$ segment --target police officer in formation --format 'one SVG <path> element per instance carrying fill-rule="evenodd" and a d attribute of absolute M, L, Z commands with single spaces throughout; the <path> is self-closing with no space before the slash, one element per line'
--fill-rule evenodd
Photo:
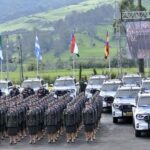
<path fill-rule="evenodd" d="M 34 143 L 34 145 L 36 141 L 36 137 L 38 130 L 38 118 L 39 120 L 37 112 L 34 107 L 31 108 L 29 108 L 29 110 L 27 114 L 27 126 L 30 138 L 29 144 L 30 142 L 30 144 Z"/>
<path fill-rule="evenodd" d="M 77 97 L 71 102 L 67 105 L 67 107 L 64 112 L 64 123 L 66 131 L 67 143 L 72 142 L 74 142 L 77 137 L 77 134 L 80 129 L 81 129 L 82 117 L 82 110 L 83 110 L 86 99 L 83 94 L 82 92 L 78 97 Z"/>
<path fill-rule="evenodd" d="M 11 90 L 9 95 L 11 96 L 9 97 L 13 97 L 19 95 L 20 93 L 19 89 L 15 86 L 13 86 L 12 90 Z"/>
<path fill-rule="evenodd" d="M 0 137 L 2 138 L 6 137 L 6 131 L 10 140 L 10 144 L 15 144 L 20 141 L 26 137 L 28 132 L 29 138 L 29 143 L 33 144 L 42 139 L 46 131 L 49 143 L 52 142 L 56 142 L 65 129 L 66 132 L 67 142 L 74 142 L 78 135 L 78 133 L 81 129 L 83 125 L 85 130 L 86 140 L 91 140 L 92 142 L 95 138 L 95 136 L 101 116 L 102 107 L 102 103 L 101 99 L 97 92 L 89 102 L 83 93 L 82 93 L 73 99 L 67 94 L 57 99 L 53 97 L 53 94 L 48 94 L 45 96 L 40 98 L 38 94 L 32 95 L 25 98 L 23 94 L 18 95 L 13 97 L 6 97 L 0 99 Z"/>
<path fill-rule="evenodd" d="M 0 139 L 3 140 L 5 136 L 6 122 L 6 118 L 5 120 L 6 116 L 6 111 L 7 111 L 5 107 L 4 108 L 4 103 L 0 103 L 0 107 L 1 105 L 0 110 Z"/>
<path fill-rule="evenodd" d="M 48 141 L 49 143 L 51 142 L 55 143 L 58 139 L 61 134 L 62 136 L 63 130 L 63 112 L 67 105 L 67 103 L 69 103 L 70 102 L 72 98 L 66 95 L 61 98 L 57 99 L 56 99 L 51 102 L 49 102 L 48 107 L 48 108 L 45 114 L 44 121 L 48 137 Z"/>
<path fill-rule="evenodd" d="M 43 87 L 39 87 L 41 88 L 37 91 L 38 98 L 42 98 L 49 94 L 49 91 Z"/>
<path fill-rule="evenodd" d="M 45 121 L 44 119 L 45 123 L 46 129 L 48 137 L 48 143 L 53 142 L 53 143 L 56 142 L 57 138 L 57 124 L 58 120 L 57 119 L 57 114 L 54 106 L 50 105 L 49 105 L 48 109 L 45 114 L 45 119 L 44 117 Z"/>
<path fill-rule="evenodd" d="M 17 95 L 19 96 L 9 97 L 8 97 L 4 99 L 0 99 L 1 104 L 0 107 L 0 137 L 3 139 L 6 135 L 5 133 L 6 131 L 10 139 L 10 144 L 15 144 L 23 139 L 27 134 L 27 127 L 29 127 L 29 123 L 27 119 L 27 111 L 30 109 L 29 104 L 35 100 L 36 102 L 36 109 L 33 109 L 34 107 L 35 106 L 30 107 L 32 108 L 31 110 L 34 110 L 36 113 L 38 120 L 36 126 L 38 126 L 38 129 L 36 131 L 36 138 L 39 139 L 42 137 L 38 136 L 38 131 L 42 132 L 42 131 L 44 128 L 44 111 L 42 110 L 45 110 L 47 104 L 44 103 L 45 99 L 38 99 L 38 97 L 36 95 L 28 97 L 29 98 L 24 99 L 22 95 Z M 34 139 L 33 142 L 34 144 Z M 32 129 L 34 129 L 33 127 Z M 32 132 L 31 134 L 33 134 Z"/>
<path fill-rule="evenodd" d="M 0 91 L 0 97 L 4 96 L 3 95 L 1 88 Z"/>
<path fill-rule="evenodd" d="M 18 119 L 18 114 L 16 110 L 14 109 L 16 108 L 11 108 L 8 112 L 6 116 L 6 120 L 7 128 L 8 135 L 10 139 L 10 144 L 16 144 L 17 142 L 18 126 L 19 128 L 18 124 L 19 120 Z"/>
<path fill-rule="evenodd" d="M 47 95 L 47 96 L 41 99 L 38 98 L 38 95 L 34 96 L 31 96 L 30 98 L 29 105 L 30 103 L 29 109 L 27 113 L 27 120 L 26 120 L 28 132 L 30 137 L 30 139 L 29 143 L 32 144 L 33 144 L 42 139 L 44 135 L 44 116 L 46 109 L 47 111 L 48 99 L 51 99 L 51 95 Z"/>
<path fill-rule="evenodd" d="M 3 124 L 4 124 L 3 129 L 4 130 L 6 130 L 2 132 L 5 133 L 7 130 L 7 133 L 10 139 L 10 144 L 15 144 L 26 136 L 25 129 L 25 125 L 26 121 L 25 119 L 26 113 L 25 115 L 26 111 L 24 106 L 20 104 L 20 98 L 22 97 L 18 96 L 16 96 L 14 97 L 9 99 L 5 99 L 3 102 L 3 106 L 2 104 L 1 109 L 3 109 L 5 120 Z M 5 135 L 6 137 L 6 134 L 2 134 Z"/>
<path fill-rule="evenodd" d="M 29 86 L 28 86 L 24 88 L 21 94 L 22 94 L 22 95 L 24 99 L 28 97 L 29 96 L 36 94 L 35 93 L 34 89 L 33 89 Z"/>
<path fill-rule="evenodd" d="M 92 99 L 90 99 L 87 103 L 86 101 L 85 108 L 83 111 L 83 122 L 84 126 L 85 134 L 86 141 L 92 141 L 96 139 L 96 137 L 95 137 L 98 127 L 101 117 L 102 109 L 102 99 L 99 95 L 99 92 L 96 92 Z"/>

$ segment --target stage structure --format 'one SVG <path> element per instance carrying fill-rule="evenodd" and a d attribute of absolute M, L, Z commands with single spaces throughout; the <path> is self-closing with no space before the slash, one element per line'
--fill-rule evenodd
<path fill-rule="evenodd" d="M 132 59 L 138 59 L 139 61 L 139 71 L 140 73 L 144 73 L 144 60 L 149 60 L 150 58 L 150 21 L 150 11 L 123 11 L 125 12 L 121 12 L 121 23 L 124 27 L 126 35 L 127 42 L 127 46 L 128 52 L 129 52 Z"/>

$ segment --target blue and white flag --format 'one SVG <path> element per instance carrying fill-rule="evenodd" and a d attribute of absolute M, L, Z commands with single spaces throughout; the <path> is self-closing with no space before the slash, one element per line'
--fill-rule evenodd
<path fill-rule="evenodd" d="M 3 60 L 3 56 L 2 49 L 2 37 L 0 35 L 0 59 Z"/>
<path fill-rule="evenodd" d="M 35 50 L 36 56 L 38 60 L 42 60 L 42 54 L 41 50 L 38 39 L 37 35 L 36 34 L 35 46 Z"/>

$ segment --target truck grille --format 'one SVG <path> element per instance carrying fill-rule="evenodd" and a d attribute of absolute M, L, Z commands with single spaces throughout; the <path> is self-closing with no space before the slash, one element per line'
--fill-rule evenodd
<path fill-rule="evenodd" d="M 57 91 L 54 93 L 58 96 L 62 96 L 64 95 L 69 91 Z"/>
<path fill-rule="evenodd" d="M 94 95 L 98 90 L 96 89 L 93 89 L 89 92 L 92 92 L 90 93 Z"/>
<path fill-rule="evenodd" d="M 150 122 L 150 114 L 149 114 L 145 116 L 144 119 L 146 122 Z"/>
<path fill-rule="evenodd" d="M 132 107 L 134 106 L 130 105 L 121 105 L 119 109 L 123 111 L 124 112 L 132 112 Z"/>
<path fill-rule="evenodd" d="M 110 104 L 113 103 L 114 99 L 114 97 L 110 96 L 107 97 L 106 98 L 105 96 L 104 101 Z"/>

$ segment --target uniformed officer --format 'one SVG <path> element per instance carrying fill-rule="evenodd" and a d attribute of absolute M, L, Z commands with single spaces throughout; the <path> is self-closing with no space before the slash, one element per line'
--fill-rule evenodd
<path fill-rule="evenodd" d="M 30 143 L 31 144 L 35 144 L 36 142 L 36 136 L 38 132 L 38 115 L 34 106 L 30 107 L 30 108 L 27 114 L 27 126 L 30 138 L 29 144 Z"/>
<path fill-rule="evenodd" d="M 76 128 L 75 113 L 75 111 L 72 106 L 70 106 L 68 105 L 66 110 L 64 112 L 64 123 L 66 131 L 67 140 L 67 144 L 69 142 L 74 142 L 75 138 Z"/>
<path fill-rule="evenodd" d="M 86 141 L 90 141 L 88 140 L 93 141 L 94 140 L 93 137 L 94 128 L 95 122 L 94 110 L 91 103 L 90 102 L 86 102 L 85 109 L 83 111 L 83 121 L 85 133 Z"/>
<path fill-rule="evenodd" d="M 13 97 L 19 95 L 20 93 L 19 89 L 15 86 L 13 86 L 12 90 L 10 92 L 10 97 Z"/>
<path fill-rule="evenodd" d="M 17 142 L 18 127 L 18 115 L 15 109 L 16 108 L 11 108 L 7 114 L 6 118 L 7 128 L 8 135 L 10 139 L 10 144 L 16 144 Z"/>
<path fill-rule="evenodd" d="M 24 88 L 22 92 L 22 95 L 24 99 L 28 97 L 29 95 L 28 96 L 28 92 L 27 88 Z"/>
<path fill-rule="evenodd" d="M 38 117 L 38 132 L 37 137 L 38 141 L 42 139 L 43 137 L 43 133 L 44 119 L 44 110 L 42 105 L 42 101 L 41 103 L 41 107 L 40 104 L 35 104 L 37 105 L 36 110 Z"/>
<path fill-rule="evenodd" d="M 4 137 L 5 125 L 5 112 L 3 107 L 3 103 L 0 104 L 1 105 L 0 112 L 0 139 L 2 139 L 3 141 Z"/>
<path fill-rule="evenodd" d="M 50 104 L 49 103 L 49 107 L 45 114 L 45 116 L 44 120 L 48 136 L 48 140 L 49 144 L 51 142 L 56 142 L 57 138 L 56 140 L 57 136 L 56 138 L 57 126 L 57 121 L 58 123 L 57 118 L 58 120 L 55 108 Z"/>
<path fill-rule="evenodd" d="M 35 93 L 34 89 L 29 86 L 27 88 L 28 93 L 29 97 L 30 95 L 34 95 Z"/>
<path fill-rule="evenodd" d="M 1 88 L 0 91 L 0 97 L 4 96 L 3 95 Z"/>
<path fill-rule="evenodd" d="M 41 88 L 37 91 L 38 98 L 42 98 L 49 94 L 49 91 L 43 87 L 39 87 Z"/>
<path fill-rule="evenodd" d="M 22 92 L 23 98 L 27 98 L 27 97 L 35 94 L 34 90 L 29 86 L 28 86 L 24 88 Z"/>
<path fill-rule="evenodd" d="M 19 126 L 19 130 L 18 137 L 19 141 L 25 137 L 26 135 L 26 129 L 25 131 L 26 125 L 26 112 L 25 108 L 22 104 L 18 103 L 17 108 L 18 113 L 18 117 L 19 123 L 18 121 Z"/>

